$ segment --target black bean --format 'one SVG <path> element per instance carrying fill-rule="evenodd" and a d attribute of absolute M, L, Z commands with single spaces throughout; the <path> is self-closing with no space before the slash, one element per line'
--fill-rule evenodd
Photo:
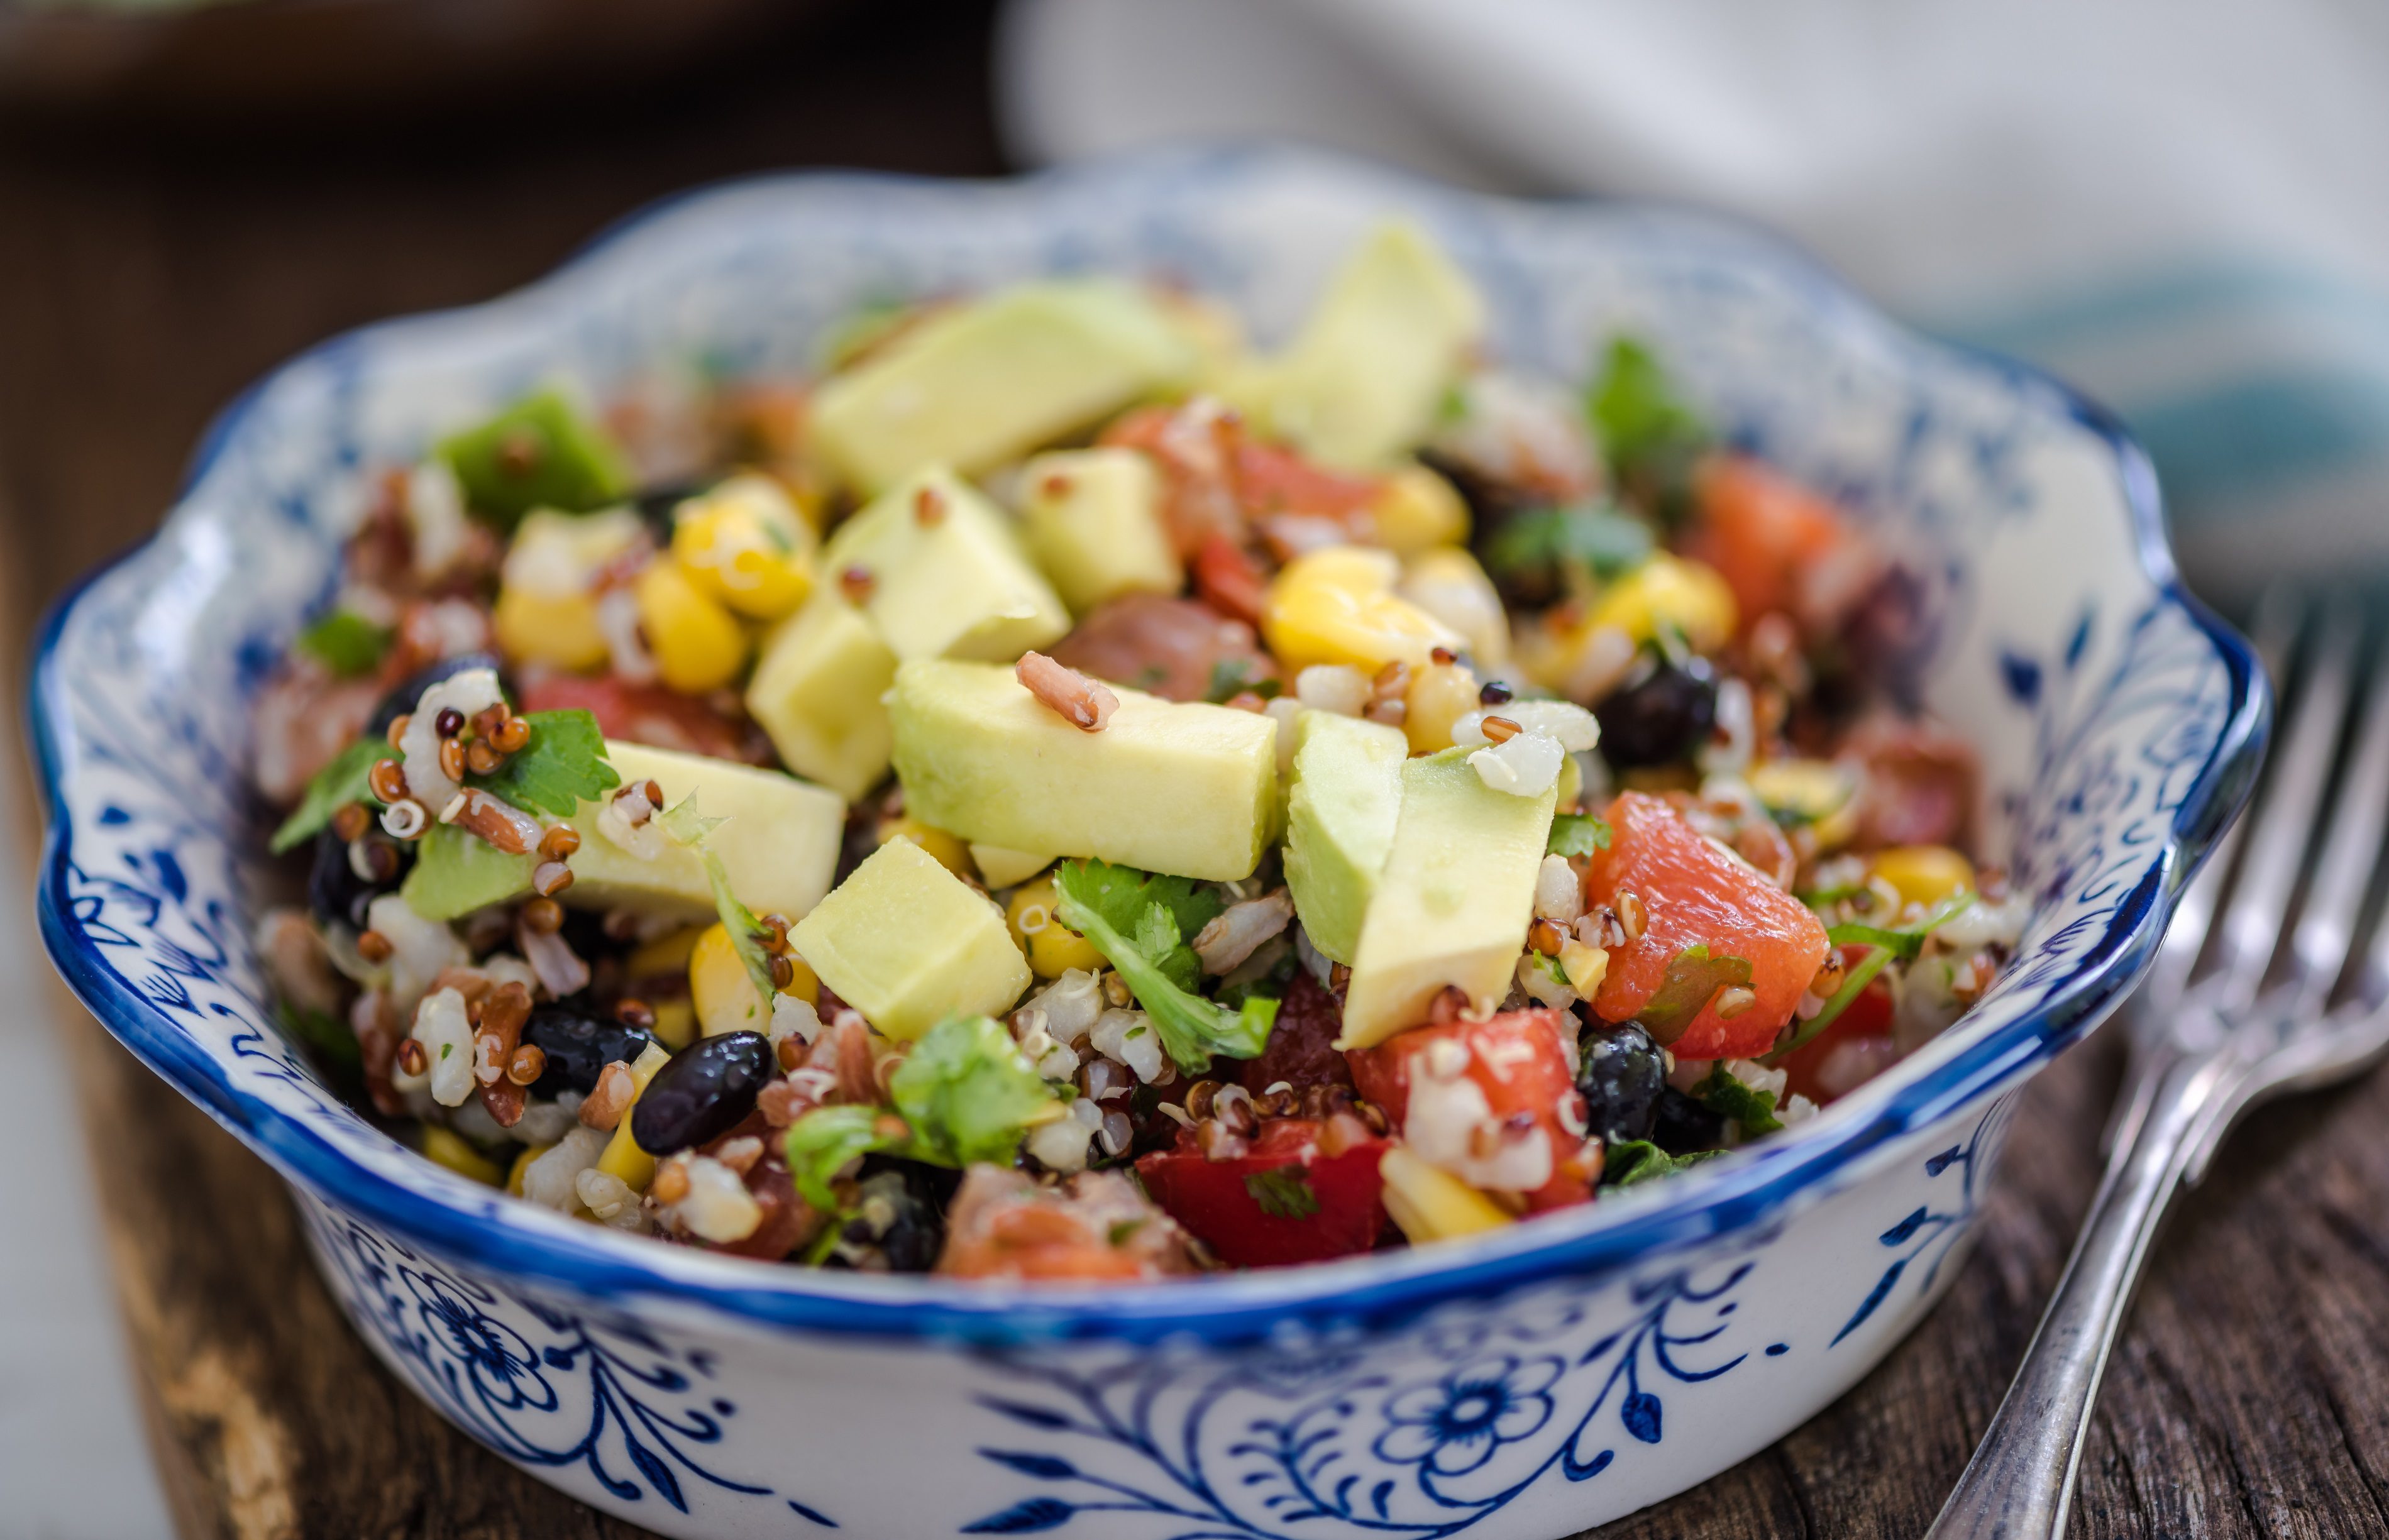
<path fill-rule="evenodd" d="M 632 503 L 641 518 L 660 544 L 669 545 L 674 529 L 677 511 L 682 503 L 703 493 L 712 485 L 713 477 L 683 479 L 655 484 L 634 494 Z"/>
<path fill-rule="evenodd" d="M 1666 1087 L 1666 1061 L 1664 1052 L 1640 1025 L 1629 1024 L 1616 1027 L 1587 1032 L 1582 1039 L 1578 1088 L 1586 1100 L 1588 1132 L 1609 1141 L 1650 1139 Z"/>
<path fill-rule="evenodd" d="M 1600 750 L 1610 764 L 1619 768 L 1667 765 L 1687 759 L 1707 741 L 1716 722 L 1718 685 L 1715 670 L 1706 659 L 1692 656 L 1680 664 L 1663 661 L 1647 665 L 1594 708 L 1601 729 Z"/>
<path fill-rule="evenodd" d="M 770 1077 L 774 1061 L 772 1044 L 760 1033 L 742 1031 L 707 1037 L 678 1052 L 657 1072 L 632 1111 L 632 1137 L 642 1151 L 653 1155 L 668 1154 L 711 1140 L 729 1131 L 753 1112 L 760 1092 Z"/>
<path fill-rule="evenodd" d="M 387 877 L 377 881 L 359 877 L 351 860 L 349 843 L 328 828 L 317 834 L 308 888 L 311 909 L 319 921 L 364 930 L 367 907 L 377 895 L 396 890 L 405 870 L 404 847 L 373 831 L 366 839 L 388 853 L 377 858 L 386 864 Z"/>
<path fill-rule="evenodd" d="M 522 1030 L 521 1041 L 539 1047 L 545 1055 L 545 1069 L 530 1088 L 534 1097 L 549 1101 L 567 1089 L 584 1095 L 594 1090 L 606 1064 L 617 1061 L 634 1063 L 654 1040 L 650 1033 L 612 1018 L 595 1016 L 564 1004 L 544 1004 L 535 1008 Z"/>
<path fill-rule="evenodd" d="M 1723 1140 L 1726 1119 L 1689 1095 L 1670 1086 L 1662 1092 L 1650 1139 L 1667 1153 L 1679 1155 L 1718 1147 Z"/>
<path fill-rule="evenodd" d="M 859 1176 L 856 1204 L 841 1233 L 842 1249 L 850 1265 L 898 1272 L 926 1272 L 934 1266 L 945 1241 L 944 1208 L 957 1184 L 960 1174 L 912 1161 L 875 1154 L 865 1158 Z"/>
<path fill-rule="evenodd" d="M 366 732 L 375 737 L 384 736 L 391 723 L 401 716 L 411 714 L 428 687 L 468 668 L 484 668 L 498 671 L 501 690 L 509 700 L 516 698 L 516 692 L 495 653 L 471 652 L 438 660 L 393 688 L 380 700 L 367 724 Z"/>

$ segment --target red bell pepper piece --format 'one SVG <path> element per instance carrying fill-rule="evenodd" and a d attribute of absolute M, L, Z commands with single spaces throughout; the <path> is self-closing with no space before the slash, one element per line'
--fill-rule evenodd
<path fill-rule="evenodd" d="M 1202 1240 L 1224 1261 L 1243 1266 L 1270 1266 L 1321 1261 L 1371 1250 L 1385 1226 L 1379 1165 L 1386 1141 L 1368 1139 L 1330 1156 L 1317 1151 L 1321 1123 L 1305 1117 L 1264 1122 L 1246 1156 L 1212 1161 L 1200 1152 L 1191 1130 L 1182 1131 L 1176 1148 L 1142 1156 L 1135 1167 L 1149 1195 L 1186 1230 Z"/>

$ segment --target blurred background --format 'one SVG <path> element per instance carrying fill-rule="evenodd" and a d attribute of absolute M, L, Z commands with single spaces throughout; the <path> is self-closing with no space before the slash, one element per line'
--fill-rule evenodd
<path fill-rule="evenodd" d="M 2234 605 L 2276 573 L 2382 572 L 2389 535 L 2389 9 L 2359 0 L 2009 0 L 1998 6 L 1887 7 L 1863 0 L 1676 0 L 1663 7 L 1586 0 L 0 0 L 0 655 L 14 706 L 35 617 L 77 575 L 149 533 L 210 414 L 283 356 L 377 316 L 477 300 L 536 277 L 615 218 L 680 186 L 807 164 L 983 176 L 1184 137 L 1292 137 L 1336 146 L 1474 185 L 1537 195 L 1627 194 L 1693 200 L 1760 219 L 1804 243 L 1896 312 L 1930 330 L 2040 362 L 2119 409 L 2157 459 L 2186 566 L 2203 591 Z M 1 756 L 0 968 L 38 984 L 0 1019 L 0 1122 L 37 1178 L 0 1182 L 0 1535 L 147 1537 L 202 1510 L 195 1487 L 249 1495 L 229 1521 L 243 1534 L 313 1533 L 255 1392 L 260 1364 L 209 1356 L 219 1341 L 257 1343 L 294 1399 L 360 1393 L 308 1331 L 312 1285 L 257 1275 L 242 1194 L 278 1206 L 262 1172 L 98 1036 L 47 979 L 23 899 L 39 817 L 16 752 Z M 162 1476 L 138 1457 L 145 1418 L 164 1429 Z"/>

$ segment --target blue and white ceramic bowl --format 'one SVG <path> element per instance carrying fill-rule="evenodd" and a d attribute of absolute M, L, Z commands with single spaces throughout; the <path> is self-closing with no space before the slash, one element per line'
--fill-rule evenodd
<path fill-rule="evenodd" d="M 1947 1288 L 1981 1211 L 2016 1088 L 2115 1006 L 2149 958 L 2181 884 L 2234 810 L 2262 749 L 2268 697 L 2249 649 L 2183 595 L 2165 550 L 2148 464 L 2102 415 L 2040 377 L 1907 335 L 1782 245 L 1743 227 L 1672 209 L 1500 202 L 1304 153 L 1169 154 L 1005 185 L 951 185 L 829 174 L 768 179 L 687 196 L 617 231 L 554 278 L 496 303 L 369 328 L 304 355 L 251 390 L 216 426 L 163 532 L 63 605 L 43 637 L 33 712 L 53 821 L 39 908 L 53 959 L 107 1027 L 288 1178 L 332 1292 L 387 1364 L 466 1432 L 577 1498 L 676 1536 L 1030 1534 L 1216 1540 L 1546 1540 L 1687 1488 L 1785 1433 L 1863 1376 Z M 1076 268 L 1179 275 L 1239 305 L 1263 335 L 1282 334 L 1356 234 L 1394 209 L 1428 223 L 1489 296 L 1501 357 L 1571 377 L 1615 328 L 1645 333 L 1733 436 L 1836 494 L 1927 579 L 1932 638 L 1915 676 L 1932 707 L 1982 745 L 1990 839 L 2038 902 L 2019 962 L 1958 1028 L 1797 1132 L 1674 1180 L 1476 1241 L 1275 1273 L 1111 1292 L 1029 1291 L 780 1268 L 638 1241 L 505 1199 L 414 1156 L 345 1107 L 278 1036 L 247 939 L 262 822 L 243 791 L 247 700 L 308 610 L 326 596 L 370 467 L 410 458 L 439 431 L 558 371 L 601 393 L 658 368 L 797 369 L 826 324 L 862 302 Z"/>

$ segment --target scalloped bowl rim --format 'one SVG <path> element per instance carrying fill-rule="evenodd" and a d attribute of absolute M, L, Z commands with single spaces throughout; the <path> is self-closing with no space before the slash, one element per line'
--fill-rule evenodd
<path fill-rule="evenodd" d="M 37 897 L 40 930 L 54 962 L 76 994 L 125 1047 L 259 1153 L 285 1177 L 439 1255 L 601 1299 L 637 1299 L 645 1308 L 698 1307 L 764 1326 L 848 1335 L 964 1340 L 1255 1338 L 1299 1321 L 1323 1327 L 1398 1323 L 1448 1299 L 1501 1293 L 1558 1275 L 1601 1272 L 1764 1223 L 1883 1147 L 2028 1074 L 2102 1021 L 2148 967 L 2178 894 L 2243 798 L 2270 727 L 2270 691 L 2253 648 L 2183 588 L 2165 538 L 2161 495 L 2148 457 L 2110 414 L 2053 377 L 2006 358 L 1922 337 L 1890 320 L 1808 254 L 1772 232 L 1702 209 L 1699 217 L 1748 231 L 1757 248 L 1796 269 L 1831 300 L 1921 346 L 1961 353 L 1996 370 L 2012 388 L 2044 391 L 2114 455 L 2142 573 L 2159 598 L 2180 608 L 2214 647 L 2228 673 L 2230 699 L 2220 732 L 2173 821 L 2168 846 L 2067 980 L 2034 1009 L 1958 1045 L 1928 1068 L 1827 1112 L 1808 1126 L 1658 1188 L 1472 1241 L 1228 1278 L 1116 1289 L 1007 1287 L 926 1278 L 834 1275 L 669 1247 L 553 1215 L 553 1224 L 495 1226 L 481 1214 L 365 1169 L 294 1115 L 235 1090 L 217 1062 L 135 993 L 72 924 L 66 886 L 74 831 L 60 815 L 69 722 L 57 654 L 63 628 L 84 594 L 159 537 L 89 575 L 52 606 L 38 633 L 29 711 L 40 786 L 50 818 Z M 378 332 L 543 303 L 628 235 L 694 204 L 783 185 L 845 182 L 879 186 L 1038 186 L 1077 178 L 1133 176 L 1169 155 L 1128 157 L 988 184 L 874 172 L 801 172 L 741 178 L 670 195 L 614 223 L 542 279 L 480 304 L 398 317 L 353 329 L 304 350 L 236 396 L 201 437 L 170 521 L 243 425 L 267 386 L 285 372 Z M 1669 208 L 1651 199 L 1538 199 L 1540 208 Z M 1271 153 L 1248 147 L 1202 152 L 1233 157 Z M 1427 178 L 1397 178 L 1449 195 Z"/>

